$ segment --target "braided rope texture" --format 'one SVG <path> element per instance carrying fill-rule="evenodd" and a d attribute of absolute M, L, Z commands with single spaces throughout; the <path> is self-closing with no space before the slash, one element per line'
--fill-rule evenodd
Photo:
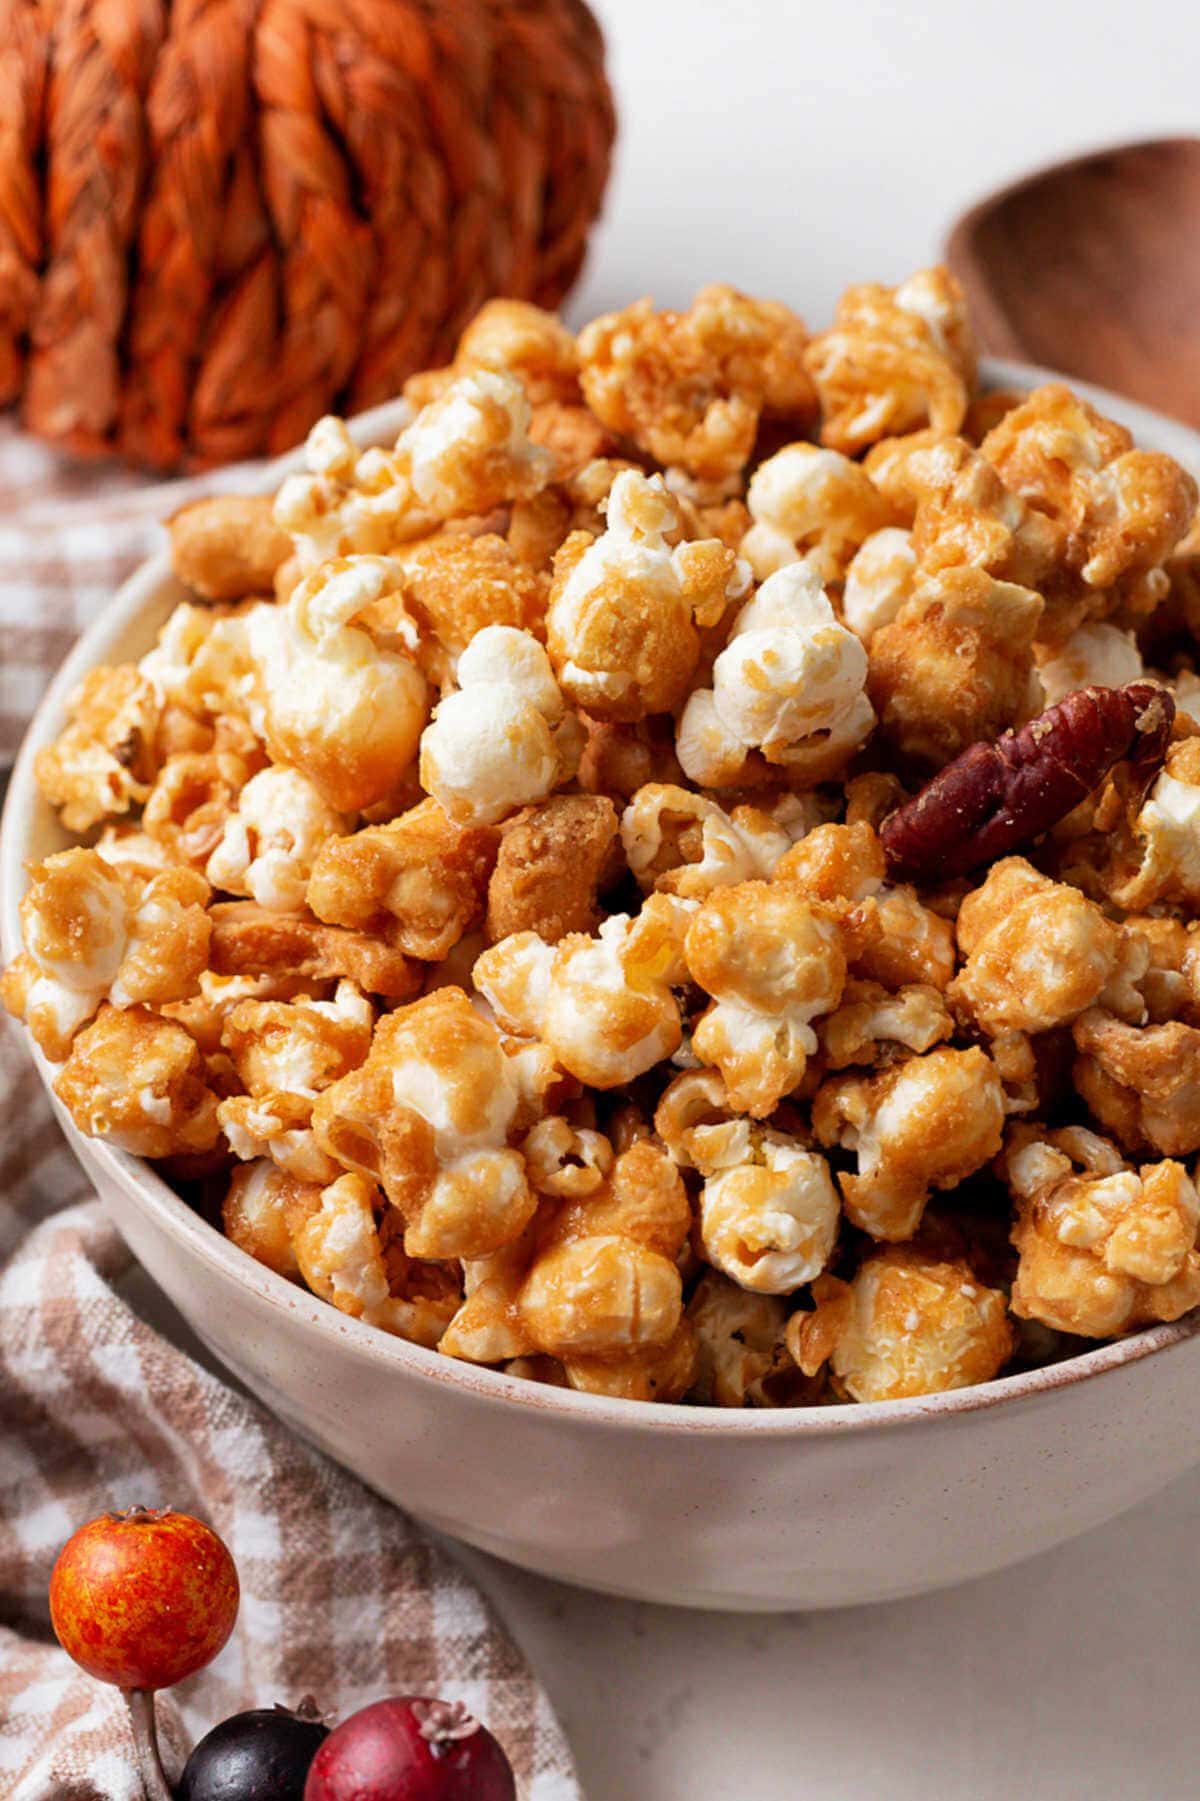
<path fill-rule="evenodd" d="M 486 298 L 500 293 L 555 307 L 578 273 L 607 178 L 616 125 L 599 28 L 582 0 L 0 0 L 0 406 L 19 404 L 27 429 L 80 456 L 118 456 L 154 468 L 198 467 L 286 450 L 325 410 L 358 411 L 395 394 L 412 371 L 448 361 L 463 326 Z"/>

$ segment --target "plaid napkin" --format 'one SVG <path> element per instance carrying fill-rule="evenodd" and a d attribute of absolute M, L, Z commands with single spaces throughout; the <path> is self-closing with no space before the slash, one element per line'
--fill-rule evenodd
<path fill-rule="evenodd" d="M 462 1699 L 497 1732 L 517 1770 L 522 1801 L 582 1801 L 569 1750 L 535 1676 L 485 1601 L 457 1567 L 408 1520 L 144 1325 L 115 1289 L 131 1261 L 62 1139 L 15 1027 L 0 1024 L 0 1563 L 0 1796 L 7 1801 L 139 1801 L 131 1743 L 117 1693 L 85 1678 L 56 1646 L 49 1628 L 46 1587 L 57 1551 L 76 1526 L 109 1507 L 173 1505 L 209 1520 L 232 1548 L 243 1587 L 234 1639 L 211 1667 L 158 1700 L 167 1775 L 176 1776 L 190 1744 L 221 1719 L 245 1706 L 294 1703 L 310 1691 L 326 1711 L 340 1716 L 387 1693 L 418 1691 Z M 29 711 L 76 633 L 97 613 L 122 577 L 162 541 L 157 522 L 194 493 L 261 485 L 245 467 L 193 482 L 149 486 L 130 474 L 72 469 L 0 420 L 0 763 L 10 761 Z"/>

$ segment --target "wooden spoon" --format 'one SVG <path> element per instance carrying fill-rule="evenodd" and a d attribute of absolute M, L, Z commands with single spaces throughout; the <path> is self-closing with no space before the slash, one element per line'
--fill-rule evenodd
<path fill-rule="evenodd" d="M 1050 167 L 982 201 L 955 226 L 947 242 L 947 260 L 967 290 L 982 347 L 994 354 L 1037 363 L 1114 389 L 1194 426 L 1200 426 L 1200 138 L 1172 138 L 1119 147 Z"/>

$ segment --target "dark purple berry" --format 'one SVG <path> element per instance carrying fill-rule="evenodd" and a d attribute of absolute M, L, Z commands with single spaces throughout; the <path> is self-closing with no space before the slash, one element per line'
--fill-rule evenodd
<path fill-rule="evenodd" d="M 296 1712 L 282 1707 L 243 1712 L 217 1725 L 195 1747 L 185 1766 L 178 1790 L 178 1801 L 302 1801 L 307 1773 L 329 1730 L 317 1715 L 315 1705 L 305 1701 Z"/>

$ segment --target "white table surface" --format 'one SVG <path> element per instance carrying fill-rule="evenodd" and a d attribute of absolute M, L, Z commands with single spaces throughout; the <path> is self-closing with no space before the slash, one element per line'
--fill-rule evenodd
<path fill-rule="evenodd" d="M 828 1615 L 738 1616 L 680 1613 L 581 1594 L 467 1554 L 540 1671 L 575 1745 L 589 1801 L 1114 1801 L 1190 1801 L 1200 1789 L 1200 1473 L 1114 1525 L 1002 1576 L 926 1599 Z M 1121 138 L 1195 130 L 1198 62 L 1194 24 L 1169 0 L 1114 9 L 1078 0 L 840 0 L 594 0 L 608 30 L 623 116 L 622 148 L 606 219 L 571 314 L 577 321 L 648 291 L 664 303 L 684 303 L 698 284 L 717 278 L 791 301 L 816 327 L 850 279 L 898 279 L 937 252 L 947 221 L 979 195 L 1039 162 Z M 164 1324 L 161 1305 L 140 1300 Z"/>

